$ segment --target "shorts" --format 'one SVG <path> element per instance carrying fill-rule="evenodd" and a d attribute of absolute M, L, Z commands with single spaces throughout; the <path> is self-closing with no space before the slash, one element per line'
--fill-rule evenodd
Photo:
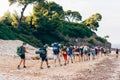
<path fill-rule="evenodd" d="M 60 59 L 60 58 L 59 54 L 54 54 L 54 59 Z"/>
<path fill-rule="evenodd" d="M 47 57 L 41 57 L 42 61 L 46 61 L 47 62 L 48 61 Z"/>
<path fill-rule="evenodd" d="M 71 54 L 67 55 L 71 58 L 73 57 L 73 54 Z"/>
<path fill-rule="evenodd" d="M 95 54 L 96 53 L 92 52 L 92 55 L 95 56 Z"/>
<path fill-rule="evenodd" d="M 21 54 L 20 57 L 21 59 L 25 59 L 25 54 Z"/>
<path fill-rule="evenodd" d="M 68 56 L 68 60 L 71 59 L 73 59 L 73 54 L 69 55 Z"/>
<path fill-rule="evenodd" d="M 74 55 L 79 56 L 81 54 L 78 52 L 74 52 Z"/>
<path fill-rule="evenodd" d="M 81 56 L 83 56 L 83 53 L 80 53 Z"/>
<path fill-rule="evenodd" d="M 59 51 L 53 51 L 54 54 L 59 54 Z"/>
<path fill-rule="evenodd" d="M 64 60 L 67 61 L 67 54 L 63 54 Z"/>

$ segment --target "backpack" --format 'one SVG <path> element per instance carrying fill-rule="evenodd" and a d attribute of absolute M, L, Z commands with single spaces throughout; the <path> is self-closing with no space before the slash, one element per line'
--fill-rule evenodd
<path fill-rule="evenodd" d="M 22 55 L 22 46 L 18 46 L 20 47 L 17 47 L 17 52 L 16 52 L 18 56 Z"/>
<path fill-rule="evenodd" d="M 45 54 L 45 50 L 41 49 L 38 50 L 34 53 L 39 54 Z"/>
<path fill-rule="evenodd" d="M 46 51 L 44 49 L 40 49 L 35 52 L 35 53 L 40 55 L 40 57 L 45 57 L 46 55 Z"/>
<path fill-rule="evenodd" d="M 59 52 L 59 47 L 57 43 L 54 43 L 53 48 L 53 50 L 54 54 L 58 54 Z"/>

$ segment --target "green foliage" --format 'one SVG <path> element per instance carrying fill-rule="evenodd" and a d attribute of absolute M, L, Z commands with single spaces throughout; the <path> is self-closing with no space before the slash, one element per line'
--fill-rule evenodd
<path fill-rule="evenodd" d="M 61 27 L 62 30 L 61 30 L 64 35 L 66 36 L 79 38 L 80 37 L 81 38 L 88 37 L 92 36 L 93 32 L 88 28 L 84 25 L 83 24 L 73 23 L 64 22 L 63 25 L 62 29 Z"/>
<path fill-rule="evenodd" d="M 107 35 L 103 37 L 105 38 L 103 39 L 106 39 L 110 37 Z"/>
<path fill-rule="evenodd" d="M 99 26 L 98 20 L 99 22 L 102 18 L 101 14 L 97 13 L 95 14 L 94 14 L 90 17 L 84 21 L 81 23 L 83 23 L 89 27 L 90 29 L 98 31 L 97 30 L 97 29 Z"/>
<path fill-rule="evenodd" d="M 82 17 L 79 12 L 75 11 L 67 10 L 69 11 L 64 11 L 62 7 L 54 2 L 48 2 L 44 0 L 9 0 L 10 4 L 11 5 L 17 2 L 21 7 L 22 9 L 20 15 L 19 15 L 16 13 L 11 14 L 11 15 L 8 13 L 4 14 L 4 15 L 0 20 L 0 38 L 3 39 L 7 40 L 11 39 L 14 40 L 18 39 L 28 43 L 34 46 L 41 46 L 44 44 L 50 44 L 54 42 L 62 42 L 66 44 L 66 43 L 70 43 L 69 40 L 69 38 L 84 38 L 86 37 L 90 39 L 88 41 L 89 43 L 95 45 L 94 40 L 93 38 L 89 38 L 94 34 L 93 30 L 98 30 L 96 29 L 100 26 L 99 25 L 98 21 L 100 21 L 102 17 L 99 13 L 97 13 L 93 15 L 92 16 L 81 23 L 77 23 L 82 19 Z M 33 12 L 32 14 L 28 16 L 24 16 L 23 14 L 26 8 L 29 4 L 34 4 Z M 102 38 L 97 38 L 96 40 L 102 41 Z"/>
<path fill-rule="evenodd" d="M 100 37 L 96 37 L 95 39 L 103 43 L 107 42 L 106 41 L 106 40 Z"/>
<path fill-rule="evenodd" d="M 21 33 L 18 37 L 18 39 L 19 39 L 29 44 L 37 47 L 41 47 L 43 45 L 40 40 L 39 40 L 33 36 L 22 34 Z"/>
<path fill-rule="evenodd" d="M 10 26 L 11 26 L 11 19 L 10 12 L 8 11 L 4 13 L 4 14 L 0 19 L 0 23 L 6 24 Z"/>
<path fill-rule="evenodd" d="M 67 10 L 69 11 L 65 11 L 64 14 L 64 19 L 68 21 L 69 22 L 76 22 L 81 20 L 82 18 L 82 17 L 79 12 L 75 11 Z"/>
<path fill-rule="evenodd" d="M 21 9 L 20 15 L 17 19 L 17 27 L 20 28 L 22 23 L 22 18 L 23 20 L 24 15 L 23 15 L 26 9 L 29 4 L 39 3 L 43 4 L 41 3 L 44 3 L 44 0 L 8 0 L 9 4 L 12 5 L 15 3 L 18 3 L 18 7 L 19 5 Z M 14 22 L 13 25 L 15 25 L 16 26 Z"/>
<path fill-rule="evenodd" d="M 10 27 L 3 24 L 0 24 L 0 39 L 4 39 L 7 40 L 12 39 L 12 40 L 16 39 L 16 34 L 12 31 Z"/>
<path fill-rule="evenodd" d="M 48 5 L 48 9 L 50 13 L 48 14 L 52 14 L 57 13 L 58 15 L 62 15 L 64 12 L 62 6 L 59 6 L 61 5 L 54 3 L 56 2 L 50 2 L 46 5 Z"/>
<path fill-rule="evenodd" d="M 42 46 L 42 45 L 41 41 L 36 38 L 35 37 L 28 34 L 23 34 L 25 33 L 21 32 L 18 30 L 10 26 L 5 25 L 0 23 L 0 39 L 9 40 L 21 40 L 30 44 L 34 46 Z M 27 33 L 27 32 L 26 31 L 26 33 Z"/>
<path fill-rule="evenodd" d="M 95 42 L 94 38 L 90 37 L 88 41 L 88 43 L 93 44 L 91 45 L 95 45 L 95 44 L 94 40 Z"/>
<path fill-rule="evenodd" d="M 15 28 L 19 27 L 18 26 L 18 19 L 19 17 L 17 13 L 13 13 L 11 16 L 11 25 Z"/>

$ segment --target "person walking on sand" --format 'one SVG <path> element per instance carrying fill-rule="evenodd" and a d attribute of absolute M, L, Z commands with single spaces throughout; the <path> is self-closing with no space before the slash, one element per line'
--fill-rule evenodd
<path fill-rule="evenodd" d="M 64 64 L 66 67 L 67 61 L 67 48 L 68 47 L 64 46 L 61 52 L 63 56 L 64 60 Z"/>
<path fill-rule="evenodd" d="M 73 48 L 74 47 L 71 46 L 67 47 L 67 51 L 68 59 L 68 64 L 70 59 L 72 64 L 73 62 Z"/>
<path fill-rule="evenodd" d="M 91 49 L 92 56 L 92 60 L 94 60 L 96 55 L 95 52 L 95 48 L 93 46 Z"/>
<path fill-rule="evenodd" d="M 20 55 L 19 55 L 21 59 L 20 58 L 20 62 L 17 68 L 20 69 L 21 64 L 23 63 L 23 68 L 26 68 L 25 61 L 25 53 L 29 53 L 26 51 L 26 46 L 25 48 L 26 44 L 26 43 L 23 42 L 22 46 L 20 46 L 21 50 L 20 51 Z"/>
<path fill-rule="evenodd" d="M 47 68 L 51 68 L 50 67 L 48 64 L 47 53 L 47 49 L 48 45 L 46 43 L 43 48 L 42 46 L 41 50 L 40 48 L 39 51 L 40 51 L 41 63 L 40 68 L 43 69 L 43 67 L 42 66 L 44 61 L 46 61 Z"/>
<path fill-rule="evenodd" d="M 54 65 L 56 68 L 56 63 L 57 59 L 58 59 L 60 67 L 61 66 L 62 66 L 60 58 L 60 49 L 58 43 L 55 42 L 53 45 L 53 49 L 54 61 Z"/>
<path fill-rule="evenodd" d="M 81 46 L 80 47 L 79 51 L 80 53 L 82 63 L 84 61 L 84 57 L 83 52 L 84 54 L 83 49 L 85 47 Z"/>

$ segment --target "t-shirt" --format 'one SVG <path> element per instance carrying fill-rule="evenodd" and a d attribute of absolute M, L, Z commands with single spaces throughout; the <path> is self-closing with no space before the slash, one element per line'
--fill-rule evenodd
<path fill-rule="evenodd" d="M 57 43 L 54 43 L 53 49 L 53 53 L 56 55 L 57 54 L 59 54 L 59 47 Z"/>
<path fill-rule="evenodd" d="M 23 46 L 21 46 L 22 50 L 21 51 L 22 54 L 25 54 L 25 47 Z"/>
<path fill-rule="evenodd" d="M 73 53 L 72 52 L 73 48 L 72 47 L 68 47 L 70 48 L 67 48 L 67 53 L 68 55 L 72 55 Z"/>

